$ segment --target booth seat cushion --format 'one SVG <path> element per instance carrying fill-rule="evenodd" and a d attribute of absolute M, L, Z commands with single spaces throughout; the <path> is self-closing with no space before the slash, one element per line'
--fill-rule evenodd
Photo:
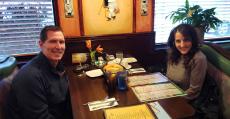
<path fill-rule="evenodd" d="M 3 110 L 7 97 L 8 93 L 10 90 L 10 86 L 12 81 L 14 77 L 17 73 L 18 72 L 18 68 L 16 67 L 15 67 L 10 75 L 9 75 L 1 80 L 0 81 L 0 119 L 4 119 L 3 116 Z"/>
<path fill-rule="evenodd" d="M 219 98 L 218 96 L 220 106 L 221 108 L 222 116 L 226 119 L 230 119 L 230 59 L 224 55 L 222 54 L 212 47 L 206 44 L 202 45 L 201 49 L 206 56 L 208 61 L 208 63 L 207 74 L 214 79 L 218 87 L 219 91 Z"/>
<path fill-rule="evenodd" d="M 230 119 L 230 77 L 228 77 L 228 80 L 223 80 L 222 85 L 223 83 L 222 87 L 221 91 L 222 89 L 222 96 L 223 94 L 222 98 L 223 104 L 223 109 L 222 107 L 223 111 L 223 114 L 225 118 L 226 119 Z"/>
<path fill-rule="evenodd" d="M 226 75 L 225 73 L 221 71 L 213 65 L 210 63 L 208 63 L 208 68 L 207 72 L 211 77 L 215 79 L 219 88 L 220 92 L 220 98 L 219 96 L 220 102 L 221 112 L 224 114 L 222 114 L 225 118 L 226 119 L 230 119 L 230 76 Z"/>

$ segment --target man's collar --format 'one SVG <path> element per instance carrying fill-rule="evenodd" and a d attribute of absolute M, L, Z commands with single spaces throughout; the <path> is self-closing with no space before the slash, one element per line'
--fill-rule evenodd
<path fill-rule="evenodd" d="M 41 52 L 38 54 L 39 60 L 42 64 L 47 65 L 46 67 L 53 70 L 54 71 L 63 72 L 64 70 L 64 65 L 59 61 L 57 65 L 55 66 L 53 66 L 50 60 Z"/>

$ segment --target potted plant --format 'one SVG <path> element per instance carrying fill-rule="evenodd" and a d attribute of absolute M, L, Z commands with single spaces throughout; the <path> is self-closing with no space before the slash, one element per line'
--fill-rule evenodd
<path fill-rule="evenodd" d="M 198 33 L 198 37 L 202 38 L 199 40 L 203 41 L 204 35 L 204 33 L 209 31 L 211 29 L 216 29 L 222 22 L 221 20 L 216 17 L 215 16 L 215 10 L 216 8 L 205 9 L 205 10 L 200 6 L 198 5 L 190 6 L 188 0 L 185 0 L 185 6 L 181 7 L 183 8 L 179 8 L 175 11 L 172 11 L 166 18 L 168 17 L 173 20 L 172 21 L 173 24 L 177 22 L 188 24 L 189 24 L 193 25 L 196 29 Z"/>

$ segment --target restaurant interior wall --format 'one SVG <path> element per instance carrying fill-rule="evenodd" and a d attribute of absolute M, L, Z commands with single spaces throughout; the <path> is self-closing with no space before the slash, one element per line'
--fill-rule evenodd
<path fill-rule="evenodd" d="M 108 21 L 104 15 L 105 8 L 101 5 L 103 5 L 103 0 L 76 0 L 73 2 L 74 12 L 74 16 L 72 17 L 68 17 L 66 18 L 64 14 L 64 4 L 63 0 L 62 1 L 58 1 L 58 8 L 59 22 L 64 31 L 64 33 L 67 38 L 71 38 L 83 36 L 88 35 L 86 36 L 95 35 L 118 34 L 124 33 L 147 32 L 151 32 L 153 28 L 152 22 L 152 10 L 153 6 L 151 0 L 148 0 L 147 8 L 148 14 L 144 16 L 141 16 L 141 9 L 140 4 L 141 6 L 141 0 L 125 0 L 127 1 L 120 0 L 116 0 L 119 8 L 120 9 L 118 15 L 117 13 L 117 17 L 113 20 Z M 100 14 L 102 15 L 97 15 Z"/>
<path fill-rule="evenodd" d="M 55 5 L 54 9 L 56 17 L 56 23 L 61 26 L 64 32 L 64 34 L 67 40 L 68 43 L 68 39 L 71 39 L 78 40 L 79 38 L 83 38 L 89 36 L 94 36 L 91 34 L 87 34 L 87 36 L 86 36 L 84 32 L 83 12 L 82 3 L 83 5 L 83 0 L 73 0 L 73 13 L 74 11 L 73 17 L 65 17 L 64 11 L 64 0 L 56 1 L 55 0 Z M 132 4 L 131 6 L 132 10 L 130 9 L 122 9 L 122 14 L 126 14 L 127 12 L 132 14 L 130 19 L 133 19 L 132 28 L 133 29 L 128 32 L 132 33 L 145 32 L 152 32 L 153 22 L 152 13 L 153 5 L 152 1 L 148 1 L 147 8 L 148 14 L 144 16 L 141 16 L 141 10 L 140 6 L 141 4 L 141 0 L 130 0 L 127 2 L 131 2 Z M 24 54 L 26 55 L 22 55 L 16 56 L 18 61 L 23 64 L 34 56 L 36 54 Z M 112 28 L 110 27 L 99 27 L 100 29 L 104 29 L 104 32 L 100 33 L 105 35 L 98 35 L 96 36 L 113 35 L 108 32 L 107 31 Z M 119 7 L 122 3 L 124 7 L 127 3 L 121 0 L 117 0 Z M 86 4 L 87 8 L 93 6 L 93 4 L 87 3 Z M 119 31 L 117 31 L 112 34 L 120 34 L 123 32 Z M 94 2 L 97 1 L 101 4 L 103 0 L 93 0 Z M 118 26 L 120 25 L 115 26 L 113 24 L 113 29 L 117 29 L 115 28 Z M 108 22 L 105 18 L 103 22 Z M 92 17 L 90 16 L 84 16 L 87 17 Z M 94 18 L 97 19 L 99 18 Z M 113 22 L 115 21 L 110 21 Z"/>

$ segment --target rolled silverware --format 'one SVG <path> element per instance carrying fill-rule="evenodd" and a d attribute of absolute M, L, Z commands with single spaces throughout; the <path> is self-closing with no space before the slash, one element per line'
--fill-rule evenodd
<path fill-rule="evenodd" d="M 89 102 L 83 104 L 84 106 L 87 105 L 97 105 L 111 102 L 116 102 L 117 101 L 118 103 L 119 99 L 111 100 L 105 99 L 107 100 L 101 100 L 97 101 Z"/>

